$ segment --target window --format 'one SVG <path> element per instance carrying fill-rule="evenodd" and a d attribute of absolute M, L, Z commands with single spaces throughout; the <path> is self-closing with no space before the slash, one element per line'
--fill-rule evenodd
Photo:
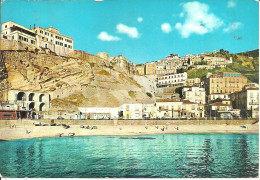
<path fill-rule="evenodd" d="M 19 40 L 23 39 L 21 38 L 23 37 L 19 36 Z"/>
<path fill-rule="evenodd" d="M 7 36 L 3 35 L 3 38 L 6 39 L 7 39 Z"/>
<path fill-rule="evenodd" d="M 43 34 L 43 32 L 44 31 L 40 30 L 40 33 Z"/>
<path fill-rule="evenodd" d="M 53 37 L 53 34 L 51 34 L 51 37 Z"/>
<path fill-rule="evenodd" d="M 35 32 L 37 33 L 37 29 Z"/>
<path fill-rule="evenodd" d="M 47 32 L 45 32 L 45 35 L 47 35 Z"/>
<path fill-rule="evenodd" d="M 31 40 L 31 44 L 35 44 L 35 41 L 33 40 Z"/>
<path fill-rule="evenodd" d="M 14 36 L 12 36 L 12 40 L 14 40 Z"/>
<path fill-rule="evenodd" d="M 5 25 L 5 28 L 7 28 L 7 25 Z"/>

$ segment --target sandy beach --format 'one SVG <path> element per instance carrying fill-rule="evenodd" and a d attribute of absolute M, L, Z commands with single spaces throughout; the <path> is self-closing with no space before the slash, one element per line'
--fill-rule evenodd
<path fill-rule="evenodd" d="M 81 128 L 80 125 L 70 125 L 70 128 L 66 129 L 62 126 L 35 126 L 34 123 L 38 123 L 37 121 L 27 120 L 23 120 L 23 123 L 16 123 L 20 121 L 17 121 L 15 123 L 1 124 L 0 129 L 0 140 L 5 140 L 26 139 L 31 138 L 52 137 L 67 136 L 71 133 L 76 134 L 73 136 L 80 136 L 103 135 L 120 136 L 137 135 L 160 134 L 168 134 L 191 133 L 259 133 L 259 123 L 244 123 L 242 120 L 240 124 L 188 124 L 180 124 L 176 125 L 172 124 L 161 125 L 95 125 L 98 129 L 89 129 Z M 88 126 L 93 127 L 93 124 Z M 87 125 L 82 124 L 86 127 Z"/>

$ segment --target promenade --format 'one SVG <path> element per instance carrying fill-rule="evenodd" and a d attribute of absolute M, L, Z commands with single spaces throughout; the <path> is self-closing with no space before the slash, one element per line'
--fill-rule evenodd
<path fill-rule="evenodd" d="M 50 126 L 51 120 L 0 120 L 0 140 L 6 140 L 25 139 L 32 138 L 68 136 L 72 133 L 76 136 L 106 135 L 117 136 L 139 135 L 158 134 L 170 134 L 193 133 L 195 134 L 200 133 L 259 133 L 259 124 L 257 120 L 187 120 L 54 120 L 55 125 L 64 124 L 71 126 L 66 129 L 62 125 L 58 126 Z M 43 126 L 35 126 L 35 124 L 39 124 L 40 122 Z M 83 128 L 81 126 L 88 127 L 90 129 Z M 94 125 L 96 129 L 92 128 Z"/>

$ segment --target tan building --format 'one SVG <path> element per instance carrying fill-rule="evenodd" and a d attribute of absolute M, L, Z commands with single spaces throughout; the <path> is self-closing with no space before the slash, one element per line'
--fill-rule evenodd
<path fill-rule="evenodd" d="M 236 91 L 241 91 L 245 84 L 246 86 L 247 82 L 247 78 L 243 77 L 240 73 L 230 72 L 222 72 L 218 74 L 209 75 L 207 79 L 206 77 L 205 83 L 205 87 L 207 95 L 218 93 L 224 94 L 228 94 L 232 93 Z"/>
<path fill-rule="evenodd" d="M 145 66 L 143 65 L 137 65 L 136 68 L 136 74 L 139 75 L 144 75 L 145 74 L 145 70 L 144 72 Z"/>
<path fill-rule="evenodd" d="M 179 101 L 175 101 L 170 99 L 157 99 L 156 102 L 156 114 L 157 118 L 179 118 L 181 117 L 182 105 L 183 103 Z"/>
<path fill-rule="evenodd" d="M 156 74 L 156 63 L 146 63 L 145 66 L 144 71 L 145 69 L 145 75 L 152 75 Z"/>
<path fill-rule="evenodd" d="M 188 78 L 187 80 L 186 78 L 185 85 L 186 86 L 200 86 L 201 81 L 200 78 Z"/>
<path fill-rule="evenodd" d="M 29 46 L 27 47 L 40 50 L 44 50 L 52 52 L 54 52 L 58 55 L 66 56 L 67 55 L 71 54 L 73 51 L 73 38 L 60 34 L 58 30 L 52 27 L 46 29 L 41 27 L 39 27 L 27 28 L 11 21 L 6 21 L 8 22 L 3 23 L 1 27 L 1 38 L 4 39 L 17 42 L 20 42 Z"/>
<path fill-rule="evenodd" d="M 182 116 L 189 118 L 199 118 L 204 117 L 204 105 L 189 101 L 190 100 L 183 100 L 182 103 L 183 101 L 182 110 Z"/>
<path fill-rule="evenodd" d="M 238 92 L 233 92 L 235 93 L 230 94 L 230 98 L 232 102 L 233 108 L 237 109 L 241 109 L 241 114 L 243 117 L 247 117 L 258 118 L 259 116 L 259 88 L 255 87 L 246 87 L 248 88 L 243 88 L 243 90 Z"/>

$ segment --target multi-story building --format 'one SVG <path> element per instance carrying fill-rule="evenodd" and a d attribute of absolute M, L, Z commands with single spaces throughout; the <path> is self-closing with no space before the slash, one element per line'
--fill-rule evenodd
<path fill-rule="evenodd" d="M 54 52 L 58 55 L 62 55 L 65 56 L 71 54 L 73 51 L 73 38 L 60 34 L 58 30 L 52 27 L 46 29 L 41 27 L 37 27 L 31 28 L 29 29 L 25 27 L 11 21 L 6 21 L 8 22 L 3 23 L 1 27 L 1 38 L 8 40 L 19 42 L 20 42 L 29 46 L 29 48 L 32 48 L 40 50 L 49 50 L 50 52 Z"/>
<path fill-rule="evenodd" d="M 235 93 L 230 94 L 230 98 L 232 102 L 233 108 L 240 109 L 241 109 L 241 116 L 246 117 L 258 118 L 259 116 L 259 88 L 255 87 L 246 87 L 248 88 L 243 88 L 243 90 L 238 92 L 233 92 Z"/>
<path fill-rule="evenodd" d="M 184 100 L 182 101 L 183 103 L 182 108 L 181 115 L 188 118 L 199 118 L 204 117 L 204 104 L 200 104 L 193 102 L 192 102 L 188 100 Z"/>
<path fill-rule="evenodd" d="M 142 104 L 123 104 L 122 107 L 123 115 L 123 119 L 142 119 L 142 108 L 143 110 Z"/>
<path fill-rule="evenodd" d="M 207 56 L 205 57 L 204 57 L 203 61 L 207 63 L 207 65 L 216 66 L 225 65 L 226 63 L 226 59 L 222 57 L 213 57 Z"/>
<path fill-rule="evenodd" d="M 182 107 L 183 102 L 171 100 L 172 99 L 157 99 L 156 102 L 156 114 L 157 118 L 179 118 L 181 117 L 181 113 Z"/>
<path fill-rule="evenodd" d="M 183 99 L 188 100 L 191 102 L 197 103 L 200 104 L 205 104 L 206 102 L 206 93 L 204 88 L 196 87 L 184 87 L 182 91 L 183 95 Z"/>
<path fill-rule="evenodd" d="M 185 82 L 185 86 L 200 86 L 201 84 L 201 82 L 200 78 L 188 78 Z"/>
<path fill-rule="evenodd" d="M 143 117 L 146 118 L 150 119 L 152 118 L 156 118 L 156 106 L 153 104 L 143 104 Z"/>
<path fill-rule="evenodd" d="M 226 104 L 224 104 L 220 102 L 214 102 L 216 103 L 209 104 L 209 115 L 210 117 L 214 117 L 224 119 L 231 119 L 232 115 L 232 105 Z"/>
<path fill-rule="evenodd" d="M 145 68 L 145 75 L 152 75 L 156 74 L 156 63 L 152 62 L 150 63 L 146 63 L 145 66 L 144 70 Z"/>
<path fill-rule="evenodd" d="M 157 79 L 157 87 L 172 87 L 182 85 L 184 85 L 187 79 L 187 74 L 185 71 L 184 73 L 174 74 L 168 74 L 160 76 Z"/>
<path fill-rule="evenodd" d="M 228 94 L 219 93 L 216 93 L 208 95 L 208 102 L 213 101 L 218 99 L 229 100 L 230 99 Z"/>
<path fill-rule="evenodd" d="M 247 82 L 247 78 L 243 77 L 240 73 L 230 72 L 220 72 L 219 74 L 215 74 L 207 75 L 206 79 L 205 80 L 205 87 L 207 95 L 218 93 L 224 94 L 228 94 L 232 93 L 236 91 L 241 91 L 245 84 L 246 86 Z"/>
<path fill-rule="evenodd" d="M 144 68 L 146 67 L 143 65 L 137 65 L 136 68 L 136 74 L 141 76 L 145 74 Z"/>

